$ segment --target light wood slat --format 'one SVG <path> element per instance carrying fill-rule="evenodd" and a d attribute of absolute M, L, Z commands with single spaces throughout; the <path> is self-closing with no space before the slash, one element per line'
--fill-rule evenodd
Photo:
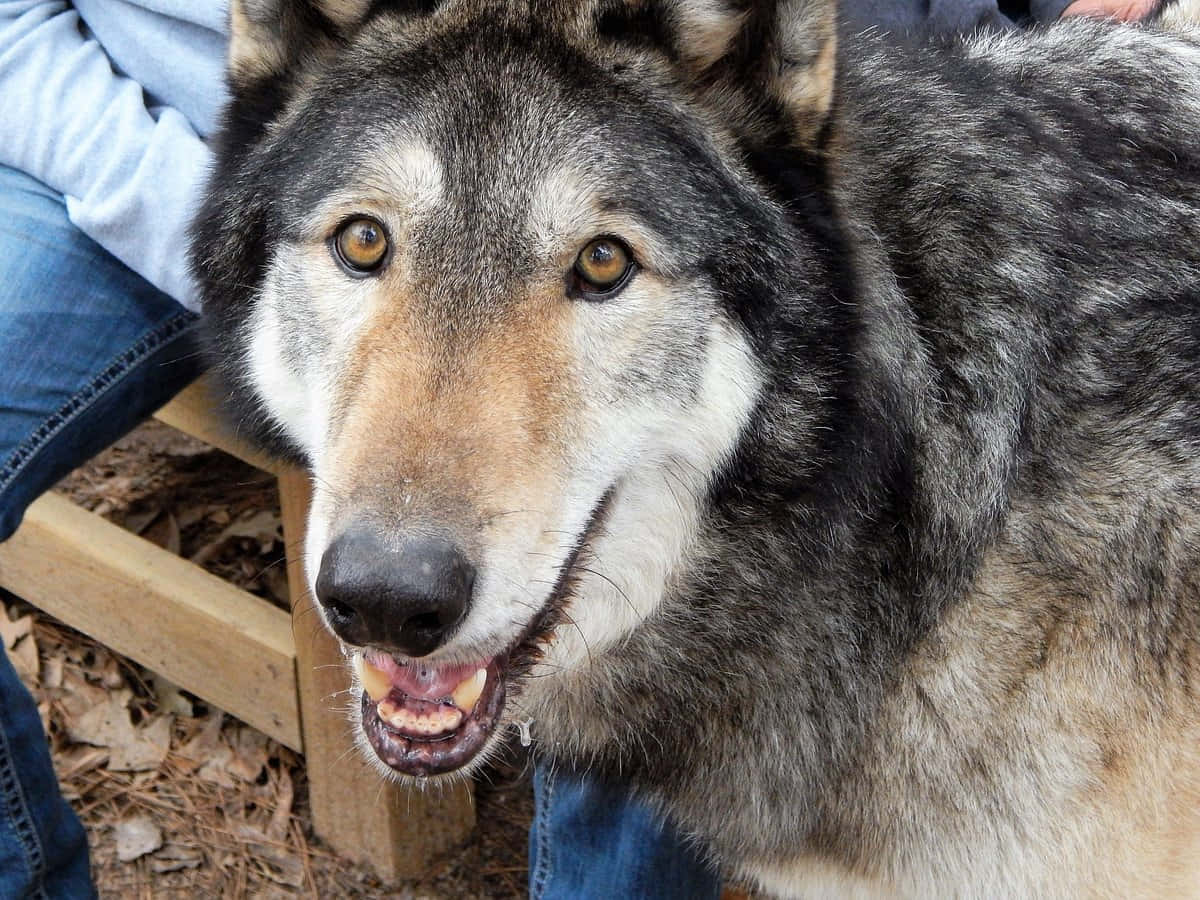
<path fill-rule="evenodd" d="M 475 820 L 471 787 L 464 783 L 442 790 L 414 790 L 386 782 L 353 745 L 345 711 L 351 679 L 336 641 L 323 626 L 307 589 L 301 555 L 309 490 L 307 475 L 293 471 L 279 476 L 285 542 L 288 547 L 288 579 L 292 597 L 299 691 L 314 829 L 341 854 L 370 864 L 386 879 L 419 877 L 428 872 L 431 860 L 468 838 Z"/>
<path fill-rule="evenodd" d="M 154 414 L 155 418 L 174 428 L 199 439 L 261 469 L 276 474 L 289 469 L 286 464 L 257 450 L 244 440 L 236 436 L 215 413 L 218 406 L 215 396 L 213 382 L 210 376 L 203 376 L 179 393 L 167 404 Z"/>
<path fill-rule="evenodd" d="M 46 494 L 29 507 L 21 526 L 10 540 L 0 544 L 0 585 L 40 608 L 241 719 L 295 750 L 302 749 L 296 688 L 295 655 L 289 614 L 55 494 Z"/>

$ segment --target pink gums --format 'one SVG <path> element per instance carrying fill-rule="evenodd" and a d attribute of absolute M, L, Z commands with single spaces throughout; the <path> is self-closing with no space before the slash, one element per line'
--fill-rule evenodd
<path fill-rule="evenodd" d="M 388 676 L 392 690 L 397 690 L 411 698 L 434 701 L 448 697 L 460 683 L 471 676 L 479 669 L 488 666 L 488 661 L 452 666 L 439 666 L 416 661 L 403 665 L 399 664 L 388 654 L 378 651 L 367 651 L 364 655 L 365 661 Z"/>

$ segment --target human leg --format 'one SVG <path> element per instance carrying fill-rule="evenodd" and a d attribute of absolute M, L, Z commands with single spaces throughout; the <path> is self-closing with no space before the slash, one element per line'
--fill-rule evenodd
<path fill-rule="evenodd" d="M 721 894 L 720 876 L 695 845 L 687 841 L 642 802 L 632 796 L 624 784 L 609 782 L 572 772 L 540 766 L 535 770 L 535 816 L 530 835 L 530 900 L 607 900 L 618 897 L 634 900 L 717 900 Z"/>
<path fill-rule="evenodd" d="M 48 897 L 60 900 L 94 897 L 89 874 L 87 837 L 76 815 L 60 794 L 36 706 L 16 674 L 6 654 L 0 652 L 0 897 Z"/>
<path fill-rule="evenodd" d="M 61 198 L 25 175 L 0 167 L 0 541 L 14 532 L 28 504 L 72 468 L 122 435 L 196 376 L 200 366 L 192 328 L 195 317 L 119 263 L 69 224 Z M 6 658 L 0 653 L 0 897 L 84 898 L 94 896 L 88 869 L 86 836 L 75 814 L 60 795 L 37 709 Z"/>
<path fill-rule="evenodd" d="M 198 375 L 200 368 L 194 331 L 195 316 L 140 278 L 71 225 L 60 197 L 24 174 L 0 166 L 0 540 L 6 539 L 16 528 L 27 505 L 62 476 L 131 429 Z"/>

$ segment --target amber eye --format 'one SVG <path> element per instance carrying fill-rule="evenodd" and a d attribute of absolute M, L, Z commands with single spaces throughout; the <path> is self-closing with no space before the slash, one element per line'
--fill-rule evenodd
<path fill-rule="evenodd" d="M 576 289 L 584 296 L 601 297 L 613 294 L 624 286 L 636 268 L 629 248 L 616 238 L 600 237 L 589 242 L 577 256 L 573 269 Z"/>
<path fill-rule="evenodd" d="M 369 218 L 357 218 L 348 221 L 339 229 L 334 238 L 333 247 L 337 259 L 353 274 L 367 274 L 379 268 L 386 256 L 388 245 L 386 234 L 381 223 Z"/>

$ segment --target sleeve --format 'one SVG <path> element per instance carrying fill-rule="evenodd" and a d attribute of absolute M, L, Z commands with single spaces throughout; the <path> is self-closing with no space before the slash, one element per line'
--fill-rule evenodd
<path fill-rule="evenodd" d="M 996 0 L 841 0 L 838 6 L 839 15 L 853 26 L 859 28 L 875 27 L 887 32 L 923 34 L 946 34 L 967 33 L 980 28 L 988 28 L 1004 31 L 1015 27 L 1013 22 L 1002 13 Z"/>
<path fill-rule="evenodd" d="M 110 60 L 97 42 L 85 36 L 78 12 L 64 0 L 0 0 L 0 163 L 24 171 L 65 196 L 69 218 L 91 238 L 147 280 L 191 309 L 198 309 L 198 296 L 187 268 L 187 227 L 209 167 L 209 150 L 183 115 L 169 107 L 150 112 L 141 85 L 114 73 Z"/>
<path fill-rule="evenodd" d="M 1072 0 L 1030 0 L 1030 12 L 1033 20 L 1040 23 L 1048 23 L 1058 20 Z"/>

